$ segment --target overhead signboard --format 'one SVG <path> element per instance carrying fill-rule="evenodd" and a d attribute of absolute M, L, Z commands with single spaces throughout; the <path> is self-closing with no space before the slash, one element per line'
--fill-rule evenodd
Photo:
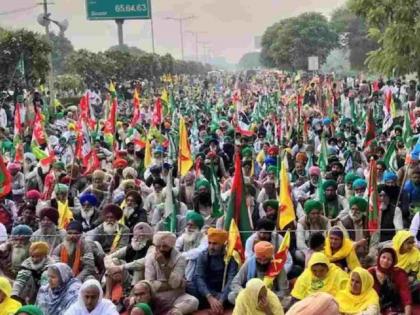
<path fill-rule="evenodd" d="M 105 20 L 128 19 L 151 19 L 151 7 L 150 0 L 86 0 L 87 19 L 92 20 Z"/>

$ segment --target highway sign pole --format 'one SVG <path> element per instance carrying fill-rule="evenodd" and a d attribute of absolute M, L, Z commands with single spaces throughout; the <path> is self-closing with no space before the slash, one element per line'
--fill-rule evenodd
<path fill-rule="evenodd" d="M 122 19 L 116 19 L 115 21 L 117 25 L 118 39 L 118 44 L 120 47 L 120 48 L 124 45 L 123 34 L 123 26 L 124 20 Z"/>

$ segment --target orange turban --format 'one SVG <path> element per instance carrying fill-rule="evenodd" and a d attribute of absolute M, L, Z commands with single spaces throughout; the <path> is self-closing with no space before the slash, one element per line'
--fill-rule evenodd
<path fill-rule="evenodd" d="M 213 242 L 219 244 L 225 244 L 228 238 L 228 234 L 225 230 L 213 228 L 209 228 L 207 233 L 208 235 L 208 241 Z"/>
<path fill-rule="evenodd" d="M 306 163 L 308 159 L 306 153 L 302 152 L 300 152 L 296 154 L 296 162 L 299 162 Z"/>
<path fill-rule="evenodd" d="M 49 247 L 48 243 L 39 241 L 41 242 L 33 242 L 30 247 L 29 252 L 32 254 L 37 254 L 46 256 L 49 252 Z"/>
<path fill-rule="evenodd" d="M 258 258 L 269 258 L 273 257 L 274 253 L 274 246 L 269 242 L 265 241 L 261 241 L 257 243 L 256 243 L 254 247 L 255 256 Z"/>

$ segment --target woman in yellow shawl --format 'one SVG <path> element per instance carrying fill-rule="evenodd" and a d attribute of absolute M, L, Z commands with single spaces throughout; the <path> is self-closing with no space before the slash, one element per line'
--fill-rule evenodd
<path fill-rule="evenodd" d="M 11 298 L 12 288 L 10 283 L 7 278 L 3 277 L 0 277 L 0 315 L 11 315 L 15 314 L 17 310 L 21 307 L 21 303 Z"/>
<path fill-rule="evenodd" d="M 325 244 L 325 254 L 331 263 L 333 263 L 339 267 L 344 270 L 353 270 L 357 267 L 361 266 L 354 248 L 353 242 L 349 239 L 347 233 L 341 228 L 337 226 L 331 228 L 326 239 Z"/>
<path fill-rule="evenodd" d="M 356 267 L 352 272 L 350 276 L 350 280 L 344 290 L 339 291 L 336 297 L 337 303 L 338 301 L 340 313 L 346 315 L 378 315 L 380 310 L 379 305 L 379 298 L 373 287 L 374 283 L 374 280 L 371 274 L 366 270 L 360 267 Z"/>
<path fill-rule="evenodd" d="M 420 251 L 415 246 L 415 242 L 414 235 L 409 231 L 401 230 L 403 231 L 398 231 L 392 240 L 393 247 L 397 254 L 398 262 L 396 266 L 402 269 L 409 275 L 414 275 L 420 281 Z"/>
<path fill-rule="evenodd" d="M 235 307 L 233 311 L 232 315 L 284 315 L 283 308 L 277 296 L 269 289 L 265 285 L 262 280 L 257 278 L 253 278 L 246 283 L 246 288 L 241 291 L 238 296 L 235 302 Z"/>
<path fill-rule="evenodd" d="M 317 252 L 313 254 L 308 263 L 308 267 L 304 271 L 297 279 L 291 294 L 294 299 L 301 300 L 314 293 L 319 292 L 325 292 L 335 296 L 338 291 L 345 288 L 348 280 L 348 274 L 333 264 L 331 264 L 325 254 Z"/>

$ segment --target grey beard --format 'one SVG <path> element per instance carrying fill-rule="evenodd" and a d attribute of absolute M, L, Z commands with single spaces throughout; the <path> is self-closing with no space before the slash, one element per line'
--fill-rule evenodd
<path fill-rule="evenodd" d="M 124 213 L 126 217 L 129 217 L 134 213 L 135 209 L 131 207 L 128 207 L 124 208 Z"/>
<path fill-rule="evenodd" d="M 65 240 L 64 239 L 63 244 L 67 250 L 70 255 L 72 255 L 74 252 L 76 248 L 76 243 Z"/>
<path fill-rule="evenodd" d="M 201 236 L 201 232 L 200 231 L 196 231 L 192 232 L 185 231 L 183 235 L 184 243 L 190 245 L 194 244 L 199 238 Z"/>
<path fill-rule="evenodd" d="M 29 247 L 13 247 L 11 255 L 11 265 L 14 267 L 18 267 L 25 259 L 29 257 Z"/>
<path fill-rule="evenodd" d="M 109 234 L 113 234 L 117 231 L 118 227 L 118 223 L 113 224 L 109 224 L 105 222 L 104 221 L 103 226 L 105 233 Z"/>
<path fill-rule="evenodd" d="M 88 221 L 90 221 L 90 220 L 94 214 L 94 209 L 88 210 L 90 211 L 86 211 L 83 209 L 81 209 L 81 214 L 82 218 Z"/>
<path fill-rule="evenodd" d="M 352 220 L 356 222 L 361 220 L 363 217 L 363 215 L 354 216 L 354 215 L 351 210 L 349 213 L 349 217 L 350 216 Z"/>
<path fill-rule="evenodd" d="M 44 258 L 41 262 L 37 264 L 33 263 L 33 261 L 31 261 L 32 263 L 32 267 L 35 269 L 33 270 L 38 270 L 44 267 L 46 260 L 46 258 Z"/>
<path fill-rule="evenodd" d="M 147 240 L 144 240 L 138 241 L 133 238 L 131 241 L 131 248 L 132 246 L 133 250 L 138 251 L 144 249 L 147 244 Z"/>
<path fill-rule="evenodd" d="M 50 227 L 41 227 L 40 229 L 43 235 L 55 235 L 56 233 L 56 226 L 54 225 Z"/>

